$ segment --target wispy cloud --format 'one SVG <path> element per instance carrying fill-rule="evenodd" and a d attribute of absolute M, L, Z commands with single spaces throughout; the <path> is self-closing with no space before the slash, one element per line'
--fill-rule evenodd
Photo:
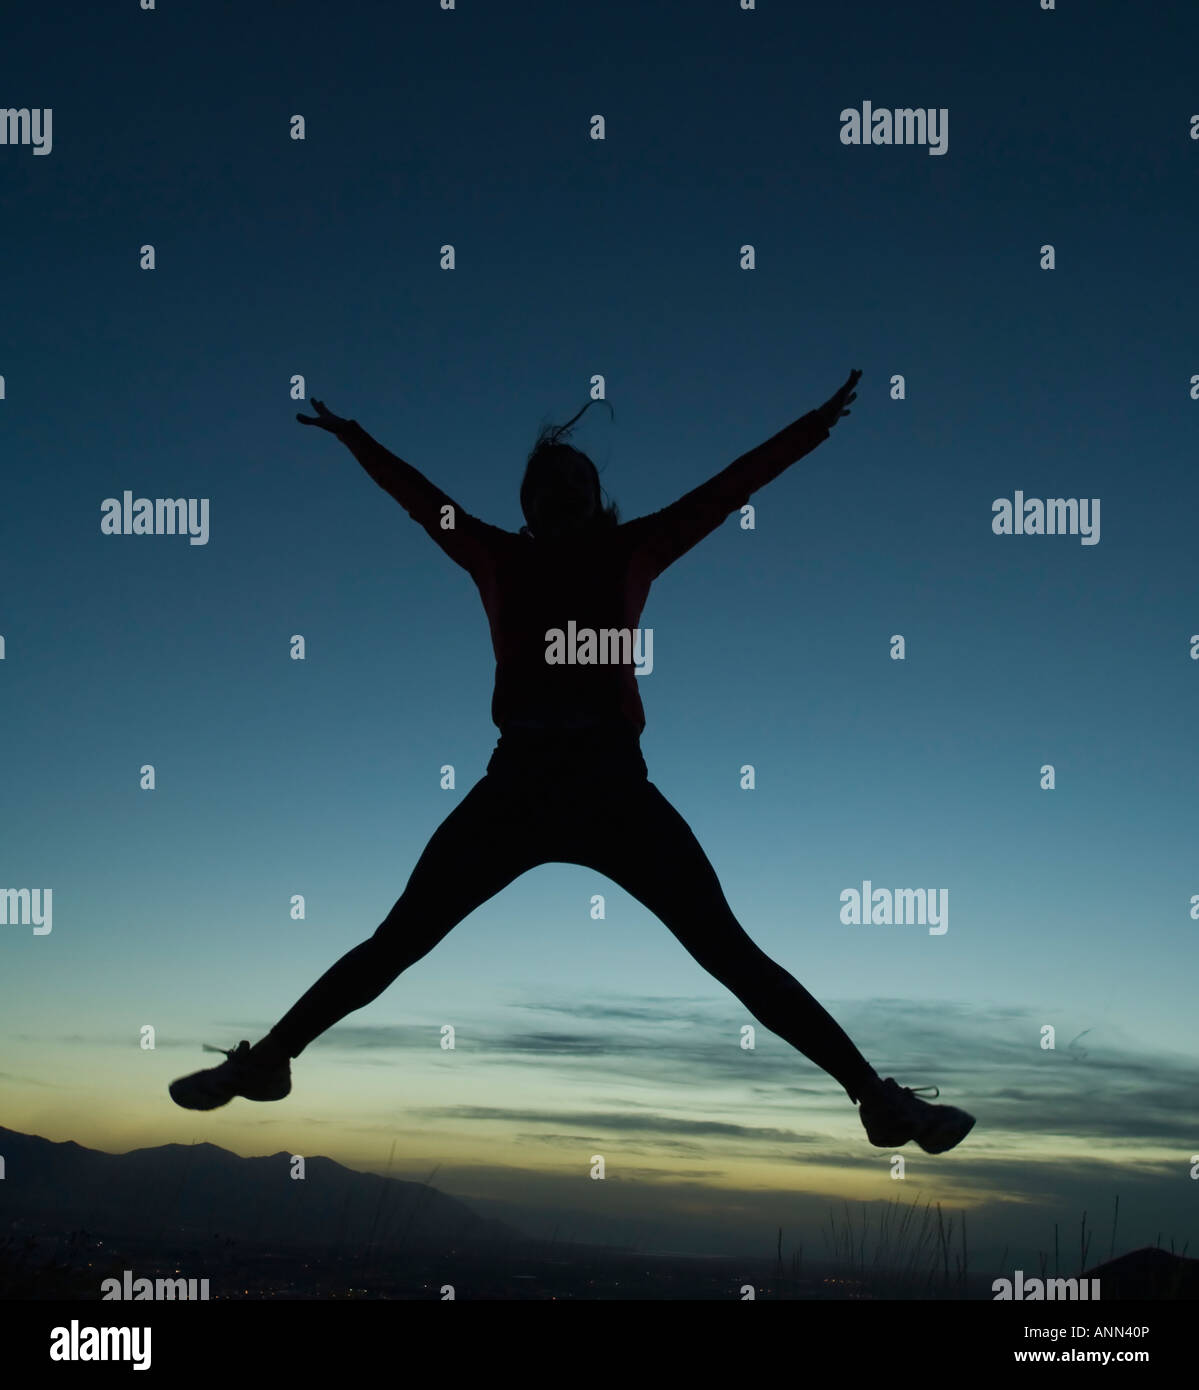
<path fill-rule="evenodd" d="M 1044 1014 L 1013 1006 L 979 1006 L 957 1001 L 879 998 L 846 1004 L 833 1011 L 882 1073 L 912 1086 L 937 1084 L 945 1101 L 965 1106 L 979 1117 L 978 1134 L 1084 1138 L 1184 1148 L 1195 1145 L 1191 1103 L 1195 1066 L 1188 1058 L 1147 1055 L 1091 1028 L 1085 1058 L 1075 1050 L 1043 1050 L 1039 1044 Z M 840 1088 L 775 1035 L 760 1028 L 755 1050 L 741 1049 L 739 1031 L 748 1016 L 734 1004 L 664 996 L 634 996 L 616 1001 L 518 1002 L 460 1037 L 473 1065 L 513 1068 L 535 1066 L 545 1083 L 547 1061 L 576 1086 L 612 1088 L 630 1080 L 702 1109 L 717 1088 L 739 1088 L 745 1107 L 761 1113 L 779 1109 L 793 1113 L 797 1098 L 813 1113 L 843 1113 L 847 1104 Z M 431 1029 L 406 1025 L 341 1025 L 327 1035 L 329 1048 L 429 1050 Z M 511 1009 L 621 1024 L 607 1029 L 509 1029 L 503 1016 Z M 717 1121 L 709 1134 L 755 1133 L 763 1140 L 796 1132 L 751 1124 L 722 1130 Z M 627 1123 L 610 1118 L 608 1127 L 634 1128 L 629 1104 L 620 1099 Z M 542 1112 L 516 1111 L 512 1120 Z M 812 1082 L 795 1080 L 804 1068 Z"/>
<path fill-rule="evenodd" d="M 818 1143 L 814 1129 L 848 1113 L 841 1088 L 769 1030 L 759 1029 L 754 1050 L 738 1045 L 747 1014 L 729 998 L 641 995 L 596 998 L 590 995 L 572 1000 L 519 1000 L 498 1006 L 459 1030 L 454 1062 L 504 1071 L 499 1088 L 529 1070 L 538 1089 L 563 1085 L 610 1097 L 611 1110 L 574 1112 L 570 1124 L 604 1125 L 607 1132 L 702 1137 L 757 1145 L 762 1152 Z M 1035 1141 L 1041 1157 L 1055 1140 L 1070 1157 L 1080 1141 L 1094 1141 L 1123 1150 L 1174 1149 L 1181 1163 L 1196 1147 L 1193 1117 L 1194 1061 L 1179 1055 L 1146 1055 L 1112 1029 L 1077 1020 L 1060 1031 L 1070 1041 L 1057 1051 L 1039 1047 L 1045 1011 L 1012 1006 L 880 997 L 832 1006 L 832 1011 L 881 1073 L 913 1086 L 937 1084 L 945 1101 L 970 1109 L 979 1121 L 970 1146 L 988 1145 L 993 1160 L 1023 1152 Z M 440 1029 L 430 1024 L 358 1024 L 351 1020 L 330 1030 L 304 1054 L 350 1065 L 390 1066 L 415 1052 L 438 1058 Z M 489 1115 L 513 1125 L 564 1124 L 560 1111 L 498 1107 Z M 485 1118 L 478 1106 L 437 1112 L 451 1122 Z M 544 1015 L 549 1027 L 511 1027 L 512 1016 Z M 243 1022 L 223 1025 L 244 1036 L 261 1036 L 267 1027 Z M 53 1087 L 50 1077 L 8 1074 L 8 1081 Z M 94 1047 L 95 1040 L 72 1034 L 61 1042 Z M 192 1047 L 196 1044 L 162 1039 L 160 1047 Z M 1085 1033 L 1086 1049 L 1070 1045 Z M 841 1162 L 854 1161 L 842 1143 Z M 580 1026 L 561 1027 L 565 1015 Z"/>
<path fill-rule="evenodd" d="M 705 1120 L 696 1120 L 649 1113 L 526 1110 L 464 1105 L 443 1107 L 425 1107 L 409 1112 L 430 1118 L 482 1120 L 509 1123 L 538 1123 L 616 1132 L 732 1138 L 803 1144 L 814 1142 L 814 1137 L 785 1130 Z"/>

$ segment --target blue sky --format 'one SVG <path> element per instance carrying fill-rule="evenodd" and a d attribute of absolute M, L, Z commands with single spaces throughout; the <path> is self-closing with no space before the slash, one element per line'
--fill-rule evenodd
<path fill-rule="evenodd" d="M 669 1248 L 724 1249 L 820 1221 L 830 1199 L 888 1200 L 898 1188 L 835 1083 L 764 1030 L 752 1054 L 737 1045 L 745 1013 L 638 903 L 585 868 L 546 865 L 483 907 L 379 1000 L 308 1050 L 287 1103 L 193 1116 L 169 1104 L 166 1082 L 266 1027 L 390 909 L 427 838 L 482 772 L 497 734 L 488 717 L 494 661 L 475 588 L 330 437 L 296 424 L 293 375 L 492 524 L 518 529 L 520 470 L 542 422 L 569 419 L 600 372 L 615 414 L 591 410 L 577 432 L 627 519 L 661 507 L 829 396 L 854 366 L 864 373 L 853 412 L 819 449 L 755 496 L 756 529 L 729 521 L 658 580 L 641 621 L 654 629 L 654 672 L 641 680 L 649 775 L 692 824 L 745 928 L 829 1007 L 879 1069 L 979 1115 L 967 1144 L 937 1161 L 913 1151 L 906 1188 L 970 1211 L 982 1248 L 1120 1202 L 1130 1235 L 1193 1237 L 1195 921 L 1195 586 L 1196 160 L 1192 8 L 859 5 L 850 16 L 709 0 L 680 4 L 271 7 L 21 13 L 9 26 L 0 105 L 53 108 L 53 152 L 0 146 L 5 248 L 0 710 L 6 775 L 0 887 L 53 887 L 53 933 L 0 927 L 0 1095 L 8 1126 L 112 1149 L 205 1138 L 242 1152 L 318 1152 L 361 1165 L 419 1175 L 532 1229 L 564 1222 Z M 210 498 L 210 541 L 100 535 L 100 503 L 122 494 Z M 841 924 L 839 893 L 866 880 L 949 891 L 949 931 Z M 948 150 L 841 144 L 839 114 L 863 103 L 948 110 Z M 1101 498 L 1101 539 L 993 535 L 992 501 L 1026 496 Z M 608 1186 L 579 1179 L 597 1148 L 608 1156 Z"/>

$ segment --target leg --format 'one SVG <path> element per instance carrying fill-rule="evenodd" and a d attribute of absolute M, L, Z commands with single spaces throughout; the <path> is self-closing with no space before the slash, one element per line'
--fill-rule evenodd
<path fill-rule="evenodd" d="M 652 782 L 643 781 L 622 792 L 618 813 L 594 818 L 604 828 L 596 836 L 597 849 L 580 861 L 613 879 L 663 921 L 696 960 L 735 995 L 762 1025 L 777 1034 L 835 1078 L 855 1102 L 874 1091 L 881 1081 L 847 1035 L 811 994 L 751 940 L 731 911 L 713 867 L 685 820 Z"/>
<path fill-rule="evenodd" d="M 477 783 L 435 832 L 417 863 L 401 897 L 372 936 L 348 952 L 325 973 L 259 1044 L 260 1054 L 297 1056 L 309 1043 L 352 1011 L 363 1007 L 384 992 L 400 973 L 428 953 L 458 922 L 525 871 L 543 861 L 529 804 L 518 788 L 489 774 Z"/>

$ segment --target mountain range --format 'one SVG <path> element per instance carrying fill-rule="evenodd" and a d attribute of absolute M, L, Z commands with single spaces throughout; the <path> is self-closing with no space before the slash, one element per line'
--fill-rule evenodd
<path fill-rule="evenodd" d="M 162 1145 L 115 1155 L 85 1148 L 73 1141 L 57 1142 L 0 1127 L 0 1156 L 4 1161 L 4 1179 L 0 1183 L 0 1228 L 14 1233 L 46 1224 L 63 1231 L 84 1228 L 140 1240 L 183 1234 L 226 1237 L 262 1246 L 394 1251 L 488 1248 L 522 1238 L 506 1224 L 478 1216 L 468 1205 L 427 1185 L 353 1170 L 325 1157 L 306 1157 L 303 1178 L 292 1178 L 292 1156 L 286 1152 L 246 1159 L 210 1143 Z"/>

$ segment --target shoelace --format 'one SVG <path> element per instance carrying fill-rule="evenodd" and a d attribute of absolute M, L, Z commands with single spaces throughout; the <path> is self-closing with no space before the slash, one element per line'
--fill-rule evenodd
<path fill-rule="evenodd" d="M 272 1064 L 251 1056 L 252 1049 L 248 1041 L 243 1041 L 236 1047 L 232 1049 L 224 1049 L 206 1044 L 202 1044 L 202 1050 L 221 1053 L 229 1060 L 238 1060 L 251 1069 L 264 1070 L 268 1071 L 272 1070 Z"/>
<path fill-rule="evenodd" d="M 921 1098 L 921 1093 L 927 1093 L 931 1092 L 930 1099 L 939 1099 L 939 1087 L 935 1086 L 909 1087 L 897 1087 L 901 1093 L 917 1098 Z M 885 1105 L 886 1090 L 879 1092 L 876 1100 L 877 1104 Z"/>

